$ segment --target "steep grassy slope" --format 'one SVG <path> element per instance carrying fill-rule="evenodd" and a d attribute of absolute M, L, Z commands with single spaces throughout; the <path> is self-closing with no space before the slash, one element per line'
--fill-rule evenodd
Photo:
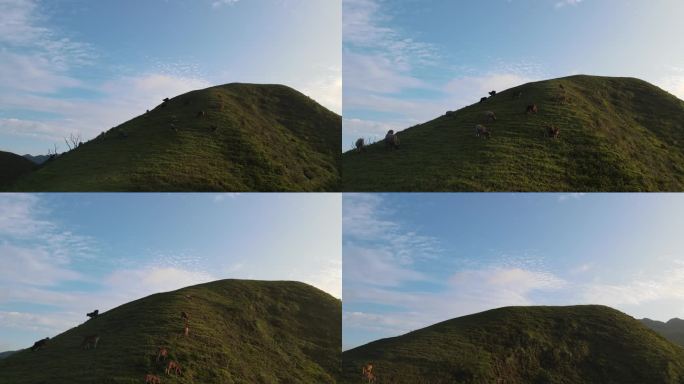
<path fill-rule="evenodd" d="M 573 306 L 569 307 L 506 307 L 450 320 L 397 337 L 379 340 L 343 353 L 343 383 L 359 383 L 362 363 L 373 362 L 378 384 L 503 383 L 509 384 L 530 383 L 684 383 L 684 349 L 669 342 L 634 319 L 618 311 L 602 306 Z"/>
<path fill-rule="evenodd" d="M 64 154 L 14 185 L 12 189 L 20 191 L 322 191 L 339 189 L 341 128 L 341 118 L 301 93 L 282 85 L 262 85 L 234 83 L 186 93 L 158 106 L 150 112 L 137 117 Z"/>
<path fill-rule="evenodd" d="M 341 302 L 329 295 L 303 283 L 223 280 L 164 293 L 155 294 L 110 310 L 96 318 L 54 337 L 46 348 L 38 351 L 23 350 L 0 361 L 0 382 L 17 384 L 64 383 L 143 383 L 145 373 L 159 374 L 163 383 L 335 383 L 340 369 L 341 321 Z M 182 365 L 183 377 L 166 376 L 162 365 L 155 362 L 158 345 L 169 348 L 169 357 Z M 97 349 L 80 349 L 83 336 L 96 333 L 102 335 Z M 183 336 L 182 310 L 190 316 L 190 332 L 188 337 Z"/>
<path fill-rule="evenodd" d="M 638 79 L 583 76 L 573 76 L 558 79 L 525 84 L 500 93 L 481 104 L 475 104 L 399 133 L 401 148 L 393 152 L 380 143 L 369 146 L 367 151 L 362 153 L 351 151 L 343 155 L 343 189 L 347 191 L 684 191 L 684 102 L 656 87 Z M 486 125 L 493 132 L 489 140 L 474 136 L 474 126 L 479 123 Z M 545 137 L 544 125 L 560 127 L 560 136 L 556 139 Z M 488 122 L 483 116 L 485 111 L 495 111 L 498 121 Z M 525 114 L 526 106 L 533 103 L 539 107 L 539 114 Z"/>
<path fill-rule="evenodd" d="M 21 156 L 8 152 L 0 151 L 0 188 L 11 184 L 23 175 L 30 173 L 37 166 L 33 162 Z"/>
<path fill-rule="evenodd" d="M 677 318 L 673 318 L 666 322 L 662 322 L 649 319 L 645 319 L 639 320 L 649 328 L 655 331 L 672 342 L 681 346 L 684 347 L 684 320 Z"/>

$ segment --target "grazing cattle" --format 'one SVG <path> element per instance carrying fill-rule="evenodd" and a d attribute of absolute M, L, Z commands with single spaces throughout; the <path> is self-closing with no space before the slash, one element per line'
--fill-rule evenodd
<path fill-rule="evenodd" d="M 487 97 L 483 97 L 481 98 L 479 103 L 483 103 L 487 101 L 488 98 Z"/>
<path fill-rule="evenodd" d="M 555 139 L 559 137 L 560 129 L 560 128 L 553 126 L 546 126 L 546 136 L 550 138 Z"/>
<path fill-rule="evenodd" d="M 96 349 L 100 336 L 96 334 L 94 335 L 89 335 L 84 337 L 81 346 L 84 349 Z"/>
<path fill-rule="evenodd" d="M 146 374 L 145 379 L 145 384 L 161 384 L 161 380 L 158 376 L 151 374 Z"/>
<path fill-rule="evenodd" d="M 495 121 L 497 120 L 495 112 L 491 111 L 485 111 L 483 114 L 485 119 L 489 121 Z"/>
<path fill-rule="evenodd" d="M 172 372 L 176 375 L 182 375 L 182 371 L 181 367 L 178 362 L 171 360 L 168 364 L 165 370 L 165 374 L 170 375 Z"/>
<path fill-rule="evenodd" d="M 99 313 L 99 310 L 94 310 L 93 312 L 85 314 L 88 315 L 86 316 L 92 319 L 98 317 Z"/>
<path fill-rule="evenodd" d="M 363 138 L 360 138 L 356 140 L 355 145 L 356 150 L 360 152 L 364 151 L 364 145 L 365 143 Z"/>
<path fill-rule="evenodd" d="M 189 322 L 189 315 L 184 311 L 182 311 L 181 314 L 181 318 L 187 322 L 188 320 Z"/>
<path fill-rule="evenodd" d="M 478 123 L 475 127 L 475 131 L 476 137 L 479 137 L 490 138 L 490 132 L 488 128 L 483 125 L 479 124 Z"/>
<path fill-rule="evenodd" d="M 32 352 L 33 351 L 37 351 L 45 347 L 50 339 L 51 338 L 47 337 L 45 338 L 35 342 L 33 346 L 30 348 Z"/>
<path fill-rule="evenodd" d="M 373 367 L 372 363 L 368 363 L 362 367 L 362 378 L 368 383 L 374 383 L 375 381 L 375 376 L 373 372 Z"/>
<path fill-rule="evenodd" d="M 203 111 L 199 111 L 197 114 L 197 117 L 200 118 L 205 117 L 206 114 L 205 111 L 201 110 Z"/>
<path fill-rule="evenodd" d="M 526 112 L 527 114 L 531 113 L 536 114 L 538 113 L 538 108 L 536 104 L 531 104 L 526 107 Z"/>
<path fill-rule="evenodd" d="M 397 134 L 395 134 L 393 130 L 389 130 L 384 139 L 386 147 L 394 148 L 395 149 L 399 149 L 400 142 L 398 137 Z"/>
<path fill-rule="evenodd" d="M 159 347 L 158 352 L 156 359 L 157 362 L 161 361 L 159 360 L 163 360 L 165 361 L 168 356 L 168 349 L 164 347 Z"/>
<path fill-rule="evenodd" d="M 496 91 L 494 90 L 492 90 L 492 91 L 488 93 L 491 97 L 494 97 L 496 95 Z"/>

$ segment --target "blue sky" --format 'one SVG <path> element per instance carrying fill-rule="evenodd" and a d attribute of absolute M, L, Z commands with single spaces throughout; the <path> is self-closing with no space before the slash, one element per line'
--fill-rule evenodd
<path fill-rule="evenodd" d="M 345 350 L 379 338 L 399 335 L 444 320 L 503 306 L 518 305 L 553 305 L 602 304 L 616 308 L 638 318 L 644 317 L 664 321 L 674 317 L 684 318 L 684 237 L 680 235 L 684 224 L 684 194 L 493 194 L 345 194 L 343 198 L 343 343 Z"/>
<path fill-rule="evenodd" d="M 343 61 L 344 149 L 348 150 L 357 137 L 380 138 L 389 129 L 401 130 L 477 101 L 491 89 L 502 90 L 527 82 L 576 74 L 637 77 L 655 84 L 684 100 L 684 50 L 680 49 L 679 36 L 684 36 L 684 25 L 681 21 L 684 5 L 681 0 L 641 1 L 611 0 L 478 0 L 462 1 L 440 0 L 344 0 L 343 5 Z"/>
<path fill-rule="evenodd" d="M 162 98 L 214 85 L 233 82 L 278 83 L 292 86 L 337 113 L 341 113 L 341 1 L 279 0 L 115 0 L 90 1 L 82 0 L 0 0 L 0 149 L 18 153 L 42 154 L 58 143 L 60 152 L 67 149 L 62 139 L 73 133 L 88 139 L 141 113 L 159 103 Z"/>
<path fill-rule="evenodd" d="M 36 340 L 60 333 L 85 321 L 85 313 L 97 309 L 104 311 L 149 294 L 225 278 L 302 281 L 317 287 L 336 297 L 341 298 L 341 196 L 337 194 L 306 194 L 0 194 L 0 315 L 0 351 L 29 347 Z"/>

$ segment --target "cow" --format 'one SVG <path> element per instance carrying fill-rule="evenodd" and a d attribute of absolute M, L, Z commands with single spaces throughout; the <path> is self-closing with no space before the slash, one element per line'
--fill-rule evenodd
<path fill-rule="evenodd" d="M 33 351 L 37 351 L 45 347 L 50 339 L 51 338 L 47 337 L 46 338 L 36 341 L 32 347 L 30 348 L 32 352 Z"/>
<path fill-rule="evenodd" d="M 546 136 L 550 138 L 555 139 L 559 137 L 560 129 L 560 128 L 553 126 L 546 126 Z"/>
<path fill-rule="evenodd" d="M 496 95 L 496 91 L 494 90 L 492 90 L 492 91 L 488 93 L 491 97 L 494 97 Z"/>
<path fill-rule="evenodd" d="M 488 128 L 483 125 L 479 124 L 478 123 L 475 127 L 475 131 L 476 137 L 479 137 L 490 138 L 490 132 Z"/>
<path fill-rule="evenodd" d="M 99 309 L 98 311 L 97 309 L 90 313 L 88 313 L 85 315 L 91 319 L 95 319 L 94 318 L 98 317 L 99 313 Z"/>
<path fill-rule="evenodd" d="M 368 383 L 375 383 L 375 376 L 373 372 L 373 365 L 372 363 L 368 363 L 362 367 L 362 378 Z"/>
<path fill-rule="evenodd" d="M 92 335 L 84 336 L 81 346 L 84 349 L 96 349 L 100 336 L 96 334 Z"/>
<path fill-rule="evenodd" d="M 145 384 L 161 384 L 161 380 L 158 376 L 151 374 L 146 374 L 145 377 Z"/>
<path fill-rule="evenodd" d="M 157 363 L 158 362 L 161 360 L 165 361 L 167 359 L 168 355 L 168 349 L 164 347 L 159 347 L 156 359 Z"/>
<path fill-rule="evenodd" d="M 167 97 L 163 99 L 164 104 L 165 103 L 169 101 L 169 98 Z"/>
<path fill-rule="evenodd" d="M 189 315 L 184 311 L 182 311 L 181 314 L 181 318 L 186 322 L 190 321 L 189 320 Z"/>
<path fill-rule="evenodd" d="M 487 101 L 488 99 L 487 97 L 483 97 L 481 98 L 479 103 L 483 103 Z"/>
<path fill-rule="evenodd" d="M 182 370 L 180 365 L 178 362 L 171 360 L 168 364 L 165 370 L 165 372 L 168 376 L 172 373 L 176 375 L 182 375 Z"/>
<path fill-rule="evenodd" d="M 365 148 L 364 149 L 364 145 L 365 143 L 363 138 L 360 138 L 356 140 L 355 145 L 356 150 L 360 152 L 363 152 Z"/>
<path fill-rule="evenodd" d="M 399 149 L 400 142 L 398 137 L 397 134 L 395 134 L 393 130 L 389 130 L 384 139 L 386 147 L 397 149 Z"/>
<path fill-rule="evenodd" d="M 531 104 L 526 107 L 526 113 L 529 114 L 531 113 L 536 114 L 538 113 L 538 108 L 536 104 Z"/>
<path fill-rule="evenodd" d="M 495 112 L 491 111 L 485 111 L 483 114 L 485 119 L 489 121 L 495 121 L 497 120 Z"/>

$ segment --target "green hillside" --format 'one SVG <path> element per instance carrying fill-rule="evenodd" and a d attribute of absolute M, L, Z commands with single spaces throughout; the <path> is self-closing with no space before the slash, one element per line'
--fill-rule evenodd
<path fill-rule="evenodd" d="M 0 361 L 0 383 L 26 384 L 89 383 L 143 383 L 146 374 L 151 373 L 159 376 L 163 383 L 227 384 L 234 383 L 335 383 L 340 371 L 341 319 L 341 301 L 304 283 L 233 280 L 222 280 L 185 288 L 172 292 L 156 294 L 122 305 L 53 338 L 45 348 L 37 351 L 23 350 Z M 155 362 L 157 350 L 160 346 L 168 347 L 170 360 L 177 360 L 182 368 L 182 376 L 165 375 L 163 363 Z M 96 349 L 80 348 L 83 336 L 98 333 L 101 337 Z M 189 337 L 184 336 L 184 321 L 180 318 L 183 310 L 189 315 Z"/>
<path fill-rule="evenodd" d="M 379 340 L 354 349 L 343 352 L 343 383 L 361 383 L 361 366 L 369 362 L 373 363 L 377 384 L 411 384 L 500 383 L 504 384 L 531 383 L 599 383 L 603 384 L 650 383 L 684 383 L 684 349 L 669 342 L 633 318 L 611 308 L 591 305 L 563 307 L 506 307 L 450 320 L 397 337 Z"/>
<path fill-rule="evenodd" d="M 641 322 L 649 328 L 655 331 L 672 342 L 681 346 L 684 347 L 684 320 L 677 318 L 673 318 L 666 322 L 662 322 L 649 319 L 642 319 Z"/>
<path fill-rule="evenodd" d="M 16 183 L 11 189 L 17 191 L 330 191 L 339 189 L 341 132 L 341 117 L 321 106 L 308 97 L 286 86 L 234 83 L 186 93 L 154 107 L 141 106 L 141 112 L 148 108 L 152 110 L 107 131 L 100 136 L 62 155 Z"/>
<path fill-rule="evenodd" d="M 350 191 L 684 191 L 684 101 L 646 82 L 637 79 L 582 76 L 562 78 L 525 84 L 502 92 L 482 103 L 477 103 L 400 132 L 401 149 L 392 151 L 380 143 L 369 146 L 365 152 L 349 151 L 343 155 L 343 190 Z M 475 124 L 484 124 L 491 132 L 491 139 L 475 137 Z M 545 137 L 545 126 L 555 126 L 561 130 L 558 138 Z M 538 114 L 526 114 L 526 106 L 536 103 Z M 498 120 L 491 122 L 483 115 L 487 111 L 494 112 Z"/>
<path fill-rule="evenodd" d="M 21 156 L 8 152 L 0 151 L 0 188 L 6 187 L 15 181 L 20 177 L 30 172 L 36 168 L 36 164 L 29 160 Z"/>

